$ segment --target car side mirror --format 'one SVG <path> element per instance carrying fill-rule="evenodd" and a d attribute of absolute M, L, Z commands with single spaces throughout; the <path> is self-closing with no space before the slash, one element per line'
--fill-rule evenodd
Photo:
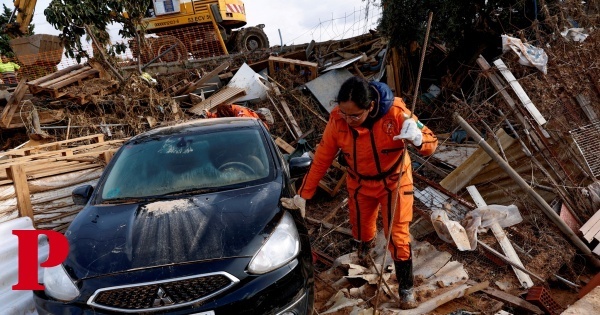
<path fill-rule="evenodd" d="M 80 186 L 76 188 L 72 191 L 72 198 L 75 205 L 86 205 L 90 198 L 94 190 L 94 187 L 90 185 L 83 185 L 85 186 Z"/>
<path fill-rule="evenodd" d="M 302 156 L 298 157 L 294 157 L 289 160 L 289 164 L 290 176 L 292 178 L 298 178 L 304 176 L 308 171 L 309 170 L 312 163 L 312 158 L 310 157 L 305 156 Z"/>

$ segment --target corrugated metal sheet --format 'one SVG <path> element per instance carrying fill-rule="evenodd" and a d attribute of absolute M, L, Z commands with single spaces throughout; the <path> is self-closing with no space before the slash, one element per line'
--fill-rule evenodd
<path fill-rule="evenodd" d="M 32 291 L 24 290 L 12 290 L 12 286 L 16 284 L 18 280 L 17 273 L 17 267 L 18 237 L 12 234 L 12 230 L 33 230 L 32 220 L 28 217 L 22 217 L 5 222 L 0 223 L 0 270 L 3 270 L 0 274 L 0 313 L 5 314 L 37 314 L 34 307 Z M 46 238 L 41 238 L 38 247 L 39 255 L 38 262 L 41 263 L 47 260 L 48 254 L 48 244 Z M 41 282 L 43 277 L 43 269 L 38 267 L 38 281 Z"/>

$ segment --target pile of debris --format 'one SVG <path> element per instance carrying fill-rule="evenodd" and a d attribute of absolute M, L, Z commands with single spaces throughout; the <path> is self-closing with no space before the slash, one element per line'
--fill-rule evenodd
<path fill-rule="evenodd" d="M 537 34 L 538 48 L 513 37 L 505 36 L 506 51 L 500 58 L 478 57 L 470 69 L 434 79 L 418 99 L 417 114 L 439 136 L 439 149 L 432 157 L 422 158 L 412 152 L 415 186 L 415 218 L 411 225 L 418 309 L 410 311 L 397 310 L 397 283 L 389 259 L 384 261 L 385 238 L 380 234 L 369 267 L 358 263 L 346 213 L 348 198 L 343 188 L 347 169 L 335 162 L 319 185 L 322 189 L 309 204 L 307 215 L 316 262 L 316 311 L 320 314 L 371 314 L 375 308 L 391 314 L 439 314 L 479 311 L 486 314 L 557 313 L 578 299 L 574 291 L 590 292 L 600 279 L 590 280 L 600 264 L 600 215 L 593 216 L 600 207 L 599 106 L 600 74 L 594 66 L 600 42 L 597 32 L 592 32 L 582 39 Z M 353 75 L 388 83 L 397 96 L 408 94 L 400 76 L 407 60 L 374 31 L 358 37 L 196 60 L 144 65 L 145 74 L 138 76 L 136 66 L 122 66 L 125 81 L 115 80 L 98 61 L 71 67 L 28 82 L 24 80 L 8 95 L 1 119 L 1 129 L 16 132 L 25 128 L 30 137 L 47 144 L 8 151 L 6 162 L 4 210 L 0 209 L 0 222 L 19 216 L 31 216 L 38 228 L 62 230 L 77 211 L 65 197 L 72 184 L 57 186 L 61 193 L 52 202 L 62 206 L 42 205 L 49 198 L 32 195 L 33 213 L 18 213 L 19 203 L 27 202 L 41 180 L 66 182 L 64 173 L 91 183 L 119 141 L 148 129 L 194 119 L 224 103 L 237 103 L 253 109 L 269 108 L 276 120 L 270 131 L 283 153 L 313 152 L 320 139 L 341 83 Z M 434 44 L 427 62 L 440 64 L 446 57 L 442 44 Z M 540 61 L 528 55 L 532 50 L 548 57 Z M 100 142 L 97 132 L 116 140 Z M 74 140 L 51 142 L 76 136 Z"/>

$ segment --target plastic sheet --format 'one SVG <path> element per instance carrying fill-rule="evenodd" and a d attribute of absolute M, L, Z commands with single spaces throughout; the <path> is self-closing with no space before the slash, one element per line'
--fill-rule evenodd
<path fill-rule="evenodd" d="M 523 43 L 520 39 L 512 37 L 506 35 L 502 35 L 502 49 L 504 53 L 509 50 L 513 50 L 520 58 L 519 63 L 526 66 L 533 66 L 537 68 L 545 74 L 547 73 L 547 67 L 548 57 L 544 50 L 536 47 L 527 43 Z"/>
<path fill-rule="evenodd" d="M 511 226 L 522 222 L 522 218 L 516 206 L 514 205 L 505 206 L 501 205 L 487 205 L 473 210 L 466 215 L 462 222 L 462 224 L 465 228 L 472 250 L 476 249 L 477 241 L 477 232 L 487 232 L 487 228 L 496 222 L 503 228 Z"/>
<path fill-rule="evenodd" d="M 432 223 L 439 237 L 444 241 L 451 244 L 455 244 L 459 250 L 475 250 L 477 245 L 477 233 L 482 232 L 487 232 L 487 228 L 496 222 L 503 228 L 511 226 L 522 222 L 522 218 L 516 206 L 514 205 L 505 206 L 501 205 L 488 205 L 471 211 L 467 214 L 461 223 L 450 220 L 445 210 L 434 210 L 431 215 Z"/>

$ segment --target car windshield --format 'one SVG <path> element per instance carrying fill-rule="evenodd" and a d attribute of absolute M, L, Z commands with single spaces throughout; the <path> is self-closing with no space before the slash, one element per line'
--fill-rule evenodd
<path fill-rule="evenodd" d="M 143 198 L 190 192 L 216 190 L 231 185 L 247 183 L 268 177 L 271 169 L 265 145 L 258 129 L 237 129 L 206 133 L 196 133 L 158 136 L 131 141 L 123 147 L 101 188 L 101 196 L 103 200 L 118 200 L 130 198 Z"/>

